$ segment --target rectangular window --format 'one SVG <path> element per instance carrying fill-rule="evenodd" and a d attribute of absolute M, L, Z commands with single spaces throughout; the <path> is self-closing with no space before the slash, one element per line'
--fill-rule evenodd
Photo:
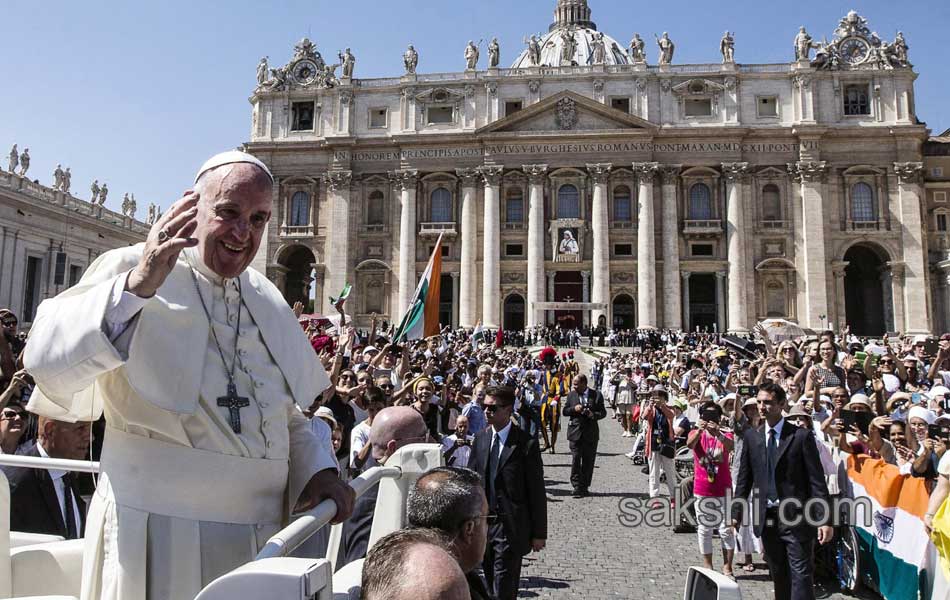
<path fill-rule="evenodd" d="M 633 256 L 632 244 L 614 244 L 614 255 L 619 257 L 620 256 Z"/>
<path fill-rule="evenodd" d="M 931 170 L 931 175 L 934 177 L 943 177 L 943 168 L 941 167 L 933 167 Z"/>
<path fill-rule="evenodd" d="M 444 244 L 441 247 L 441 256 L 444 258 L 449 256 L 449 251 L 450 249 L 448 245 Z M 435 246 L 430 246 L 427 250 L 430 257 L 434 251 Z"/>
<path fill-rule="evenodd" d="M 627 97 L 616 97 L 610 99 L 610 104 L 613 109 L 629 114 L 630 112 L 630 99 Z"/>
<path fill-rule="evenodd" d="M 374 108 L 370 110 L 370 128 L 386 128 L 388 119 L 388 109 L 384 108 Z"/>
<path fill-rule="evenodd" d="M 685 115 L 688 117 L 697 117 L 712 116 L 712 108 L 711 99 L 687 99 L 685 102 Z"/>
<path fill-rule="evenodd" d="M 938 232 L 947 232 L 947 215 L 944 213 L 940 213 L 936 215 L 936 228 Z"/>
<path fill-rule="evenodd" d="M 943 191 L 934 191 L 933 198 L 934 202 L 941 203 L 945 203 L 947 200 L 947 192 Z"/>
<path fill-rule="evenodd" d="M 56 255 L 54 277 L 54 285 L 60 286 L 65 284 L 65 279 L 67 256 L 65 252 L 57 252 Z"/>
<path fill-rule="evenodd" d="M 314 128 L 314 103 L 312 102 L 294 102 L 292 105 L 292 131 L 312 131 Z"/>
<path fill-rule="evenodd" d="M 509 116 L 518 112 L 523 109 L 523 102 L 520 100 L 505 101 L 505 116 Z"/>
<path fill-rule="evenodd" d="M 870 107 L 868 87 L 866 84 L 851 84 L 844 87 L 844 115 L 849 116 L 870 115 Z"/>
<path fill-rule="evenodd" d="M 23 321 L 32 323 L 39 300 L 40 292 L 40 283 L 42 267 L 42 259 L 38 257 L 29 256 L 27 260 L 25 279 L 23 306 Z"/>
<path fill-rule="evenodd" d="M 778 117 L 777 97 L 773 96 L 767 97 L 759 97 L 756 105 L 757 107 L 757 117 Z"/>
<path fill-rule="evenodd" d="M 507 198 L 506 205 L 506 222 L 511 223 L 523 223 L 524 219 L 524 204 L 522 196 L 511 196 Z"/>
<path fill-rule="evenodd" d="M 714 248 L 712 244 L 692 244 L 691 247 L 691 255 L 697 257 L 709 257 L 713 256 L 714 252 Z"/>
<path fill-rule="evenodd" d="M 69 287 L 75 286 L 79 282 L 81 278 L 83 273 L 83 269 L 81 265 L 70 265 L 69 270 Z"/>
<path fill-rule="evenodd" d="M 505 255 L 511 257 L 519 257 L 524 255 L 523 246 L 522 244 L 505 244 Z"/>
<path fill-rule="evenodd" d="M 452 106 L 430 106 L 427 110 L 427 122 L 430 124 L 445 124 L 454 122 Z"/>

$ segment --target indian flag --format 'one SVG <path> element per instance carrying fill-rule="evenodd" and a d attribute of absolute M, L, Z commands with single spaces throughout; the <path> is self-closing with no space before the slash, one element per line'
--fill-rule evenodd
<path fill-rule="evenodd" d="M 897 467 L 864 455 L 851 455 L 848 460 L 848 474 L 854 498 L 867 497 L 872 505 L 872 514 L 866 519 L 864 506 L 858 505 L 856 525 L 861 547 L 861 572 L 871 576 L 885 600 L 931 599 L 936 571 L 936 551 L 926 532 L 923 519 L 927 509 L 929 497 L 924 478 L 903 477 Z"/>
<path fill-rule="evenodd" d="M 441 247 L 442 235 L 440 234 L 425 271 L 422 276 L 413 297 L 413 302 L 409 307 L 394 335 L 394 343 L 410 340 L 416 340 L 435 335 L 440 334 L 439 312 L 441 273 Z"/>
<path fill-rule="evenodd" d="M 486 334 L 485 330 L 482 325 L 480 319 L 474 328 L 471 340 L 473 349 L 477 349 L 479 343 L 485 340 Z"/>

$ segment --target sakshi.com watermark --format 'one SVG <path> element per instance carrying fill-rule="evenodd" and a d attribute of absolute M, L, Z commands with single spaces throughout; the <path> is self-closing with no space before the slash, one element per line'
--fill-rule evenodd
<path fill-rule="evenodd" d="M 758 504 L 758 492 L 754 492 L 749 498 L 735 498 L 730 491 L 724 497 L 703 497 L 691 496 L 684 498 L 680 490 L 676 490 L 675 502 L 671 505 L 660 498 L 622 498 L 619 503 L 618 520 L 623 527 L 670 527 L 685 523 L 692 526 L 717 527 L 724 521 L 731 524 L 737 507 L 741 509 L 741 525 L 758 526 L 760 521 L 767 527 L 777 526 L 795 528 L 805 525 L 815 528 L 829 524 L 834 527 L 856 525 L 872 526 L 874 509 L 869 497 L 848 498 L 835 496 L 829 499 L 811 498 L 804 502 L 796 498 L 783 499 L 766 511 L 760 512 L 754 509 Z"/>

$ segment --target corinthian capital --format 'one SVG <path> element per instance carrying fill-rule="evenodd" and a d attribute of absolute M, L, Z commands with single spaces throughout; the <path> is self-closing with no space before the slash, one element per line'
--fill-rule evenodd
<path fill-rule="evenodd" d="M 638 179 L 642 182 L 652 182 L 659 168 L 659 163 L 655 162 L 644 162 L 642 163 L 633 163 L 632 168 Z"/>
<path fill-rule="evenodd" d="M 543 184 L 547 176 L 548 166 L 547 164 L 535 164 L 533 165 L 523 165 L 523 170 L 527 175 L 531 184 Z"/>
<path fill-rule="evenodd" d="M 824 161 L 799 161 L 801 162 L 787 164 L 789 174 L 796 180 L 802 183 L 817 182 L 822 182 L 827 170 L 827 163 Z"/>
<path fill-rule="evenodd" d="M 724 178 L 728 183 L 743 183 L 748 180 L 749 170 L 749 166 L 747 162 L 735 162 L 731 163 L 722 163 L 721 165 Z"/>
<path fill-rule="evenodd" d="M 414 189 L 417 184 L 418 178 L 418 171 L 413 169 L 408 169 L 406 170 L 397 170 L 389 173 L 389 177 L 392 184 L 395 188 L 401 191 L 403 190 Z"/>
<path fill-rule="evenodd" d="M 608 163 L 601 163 L 599 164 L 587 164 L 587 169 L 592 179 L 594 180 L 595 184 L 607 184 L 612 168 L 612 164 Z"/>
<path fill-rule="evenodd" d="M 481 179 L 480 173 L 475 169 L 456 169 L 456 173 L 462 183 L 462 187 L 475 187 Z"/>
<path fill-rule="evenodd" d="M 920 181 L 923 167 L 923 163 L 919 162 L 894 162 L 894 169 L 899 179 L 900 183 L 911 184 L 919 183 Z"/>
<path fill-rule="evenodd" d="M 676 164 L 665 164 L 660 167 L 662 175 L 663 183 L 667 185 L 676 183 L 682 168 L 682 165 Z"/>
<path fill-rule="evenodd" d="M 348 170 L 337 170 L 326 172 L 323 178 L 329 190 L 334 192 L 348 187 L 352 180 L 352 171 Z"/>
<path fill-rule="evenodd" d="M 496 186 L 500 185 L 503 170 L 503 166 L 484 166 L 476 168 L 482 177 L 486 186 Z"/>

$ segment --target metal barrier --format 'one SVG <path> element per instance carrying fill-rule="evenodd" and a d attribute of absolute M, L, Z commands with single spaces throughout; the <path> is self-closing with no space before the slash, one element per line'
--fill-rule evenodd
<path fill-rule="evenodd" d="M 0 466 L 24 467 L 38 469 L 49 469 L 65 471 L 91 473 L 100 473 L 100 463 L 93 461 L 84 461 L 65 459 L 47 458 L 4 454 L 0 456 Z"/>
<path fill-rule="evenodd" d="M 254 560 L 260 560 L 287 556 L 323 527 L 330 523 L 338 510 L 333 500 L 326 499 L 308 512 L 298 517 L 286 527 L 270 538 Z M 354 489 L 357 498 L 361 496 L 384 478 L 399 478 L 403 471 L 397 467 L 381 467 L 372 468 L 349 482 L 350 487 Z"/>

